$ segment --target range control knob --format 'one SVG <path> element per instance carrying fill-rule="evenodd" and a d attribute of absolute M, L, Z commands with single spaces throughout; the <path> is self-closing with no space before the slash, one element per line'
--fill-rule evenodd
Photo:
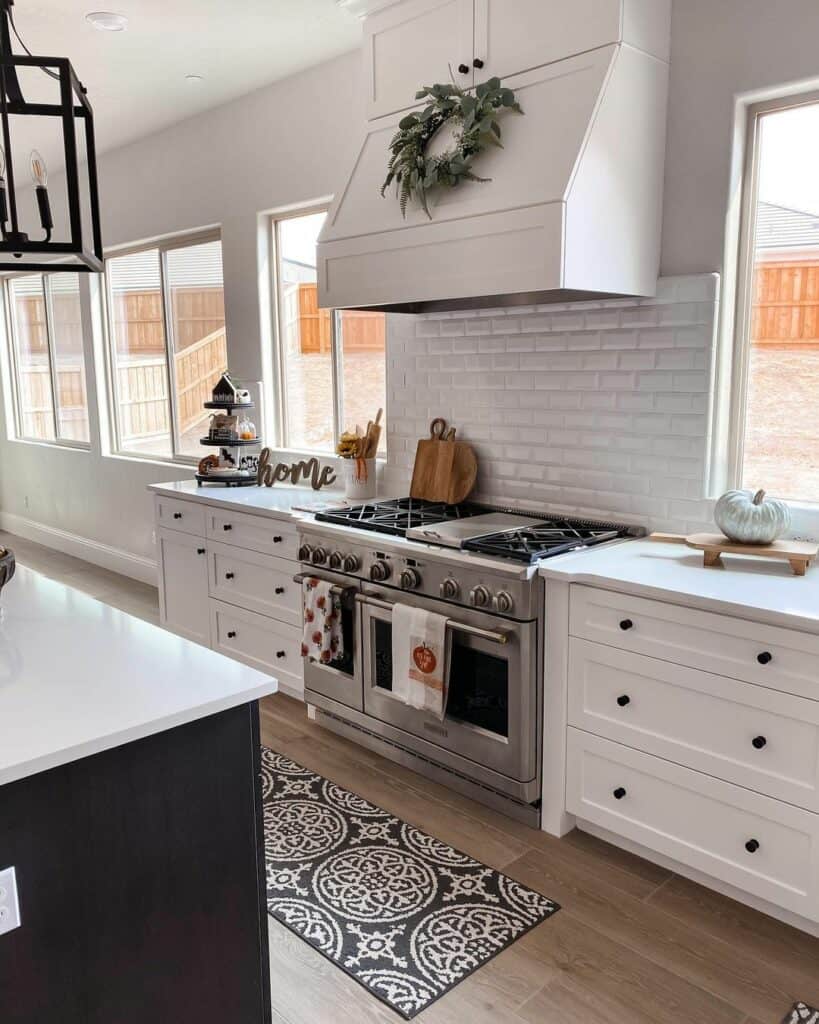
<path fill-rule="evenodd" d="M 312 548 L 309 544 L 304 544 L 299 547 L 298 556 L 299 561 L 306 562 L 311 560 Z"/>
<path fill-rule="evenodd" d="M 343 554 L 337 550 L 330 553 L 329 561 L 329 565 L 331 569 L 337 570 L 342 568 L 343 564 Z"/>
<path fill-rule="evenodd" d="M 409 590 L 415 589 L 420 586 L 421 580 L 420 574 L 414 568 L 405 568 L 400 575 L 400 584 L 403 590 Z"/>
<path fill-rule="evenodd" d="M 469 598 L 470 604 L 476 607 L 486 607 L 491 603 L 492 597 L 491 593 L 487 587 L 481 584 L 476 586 L 470 591 Z"/>
<path fill-rule="evenodd" d="M 460 593 L 460 585 L 457 580 L 451 577 L 448 577 L 441 582 L 440 589 L 441 598 L 452 600 L 457 599 Z"/>
<path fill-rule="evenodd" d="M 495 601 L 496 607 L 499 612 L 505 614 L 511 613 L 514 606 L 514 600 L 511 594 L 506 591 L 500 591 L 496 596 Z"/>
<path fill-rule="evenodd" d="M 347 554 L 344 558 L 343 563 L 343 567 L 346 572 L 351 573 L 357 572 L 359 570 L 361 562 L 358 556 L 351 554 Z"/>
<path fill-rule="evenodd" d="M 391 570 L 389 564 L 383 560 L 378 560 L 373 563 L 370 569 L 370 578 L 376 582 L 384 582 L 389 578 Z"/>
<path fill-rule="evenodd" d="M 318 547 L 313 550 L 311 558 L 313 564 L 319 565 L 324 564 L 327 560 L 327 553 L 325 549 L 321 547 Z"/>

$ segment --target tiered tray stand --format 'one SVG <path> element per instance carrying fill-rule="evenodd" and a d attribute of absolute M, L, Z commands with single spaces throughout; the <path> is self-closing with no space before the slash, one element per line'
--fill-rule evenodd
<path fill-rule="evenodd" d="M 256 476 L 253 472 L 249 475 L 243 475 L 239 473 L 211 475 L 196 472 L 196 480 L 200 487 L 203 483 L 216 484 L 231 487 L 251 486 L 256 484 Z M 200 445 L 217 448 L 226 455 L 230 453 L 236 462 L 239 449 L 261 445 L 261 440 L 258 436 L 252 440 L 240 439 L 230 441 L 216 440 L 206 437 L 200 438 Z M 202 404 L 205 409 L 223 411 L 230 415 L 236 412 L 245 412 L 255 408 L 253 403 L 238 404 L 208 401 Z"/>

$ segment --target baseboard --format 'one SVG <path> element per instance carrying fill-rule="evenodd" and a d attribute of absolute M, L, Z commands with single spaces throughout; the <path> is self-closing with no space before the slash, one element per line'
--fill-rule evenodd
<path fill-rule="evenodd" d="M 109 570 L 153 586 L 157 586 L 158 574 L 156 561 L 50 526 L 11 513 L 0 511 L 0 528 L 10 533 L 35 542 Z"/>

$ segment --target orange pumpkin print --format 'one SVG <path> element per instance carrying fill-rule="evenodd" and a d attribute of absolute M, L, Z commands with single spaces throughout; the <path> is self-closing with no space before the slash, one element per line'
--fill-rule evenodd
<path fill-rule="evenodd" d="M 412 654 L 413 660 L 418 669 L 425 674 L 430 674 L 435 671 L 437 664 L 437 659 L 433 650 L 424 644 L 414 647 Z"/>

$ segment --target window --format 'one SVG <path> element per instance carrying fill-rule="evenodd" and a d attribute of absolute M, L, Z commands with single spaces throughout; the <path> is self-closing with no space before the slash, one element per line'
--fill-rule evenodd
<path fill-rule="evenodd" d="M 218 238 L 176 240 L 107 258 L 106 265 L 111 382 L 117 451 L 146 457 L 194 459 L 202 455 L 198 440 L 206 430 L 208 414 L 202 407 L 227 365 L 221 242 Z"/>
<path fill-rule="evenodd" d="M 819 95 L 757 105 L 750 110 L 741 250 L 735 379 L 732 414 L 733 477 L 740 487 L 763 488 L 780 498 L 819 503 L 819 446 L 816 427 L 819 422 Z"/>
<path fill-rule="evenodd" d="M 377 312 L 325 310 L 318 308 L 316 244 L 327 210 L 311 211 L 273 221 L 277 292 L 282 446 L 303 451 L 332 452 L 342 431 L 365 426 L 386 403 L 386 370 L 385 315 Z M 386 430 L 382 430 L 379 454 L 386 452 Z"/>
<path fill-rule="evenodd" d="M 90 442 L 79 281 L 77 273 L 50 273 L 11 277 L 7 282 L 7 294 L 11 331 L 16 433 L 20 438 L 84 448 Z"/>

